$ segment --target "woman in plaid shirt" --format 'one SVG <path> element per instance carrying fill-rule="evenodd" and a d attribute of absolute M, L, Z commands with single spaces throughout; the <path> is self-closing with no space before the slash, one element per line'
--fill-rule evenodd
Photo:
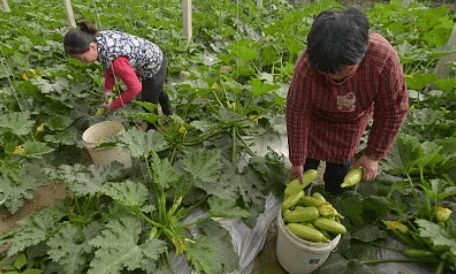
<path fill-rule="evenodd" d="M 369 24 L 365 15 L 357 8 L 349 8 L 343 11 L 325 11 L 316 18 L 307 39 L 308 43 L 307 48 L 296 64 L 287 99 L 286 112 L 290 160 L 292 164 L 291 177 L 302 179 L 304 169 L 317 169 L 320 161 L 326 161 L 326 168 L 324 176 L 325 190 L 330 193 L 337 193 L 341 191 L 340 185 L 350 167 L 362 167 L 364 171 L 364 179 L 369 181 L 374 179 L 378 171 L 378 163 L 389 151 L 396 135 L 402 125 L 408 110 L 408 96 L 403 73 L 396 51 L 386 39 L 377 33 L 369 33 Z M 367 145 L 361 157 L 351 164 L 353 158 L 359 146 L 360 140 L 368 124 L 369 118 L 374 118 Z"/>

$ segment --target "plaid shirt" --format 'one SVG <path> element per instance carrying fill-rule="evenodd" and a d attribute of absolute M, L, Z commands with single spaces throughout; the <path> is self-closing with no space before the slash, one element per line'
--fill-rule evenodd
<path fill-rule="evenodd" d="M 330 162 L 341 163 L 353 158 L 359 146 L 360 140 L 367 126 L 369 119 L 373 116 L 373 123 L 364 155 L 373 160 L 381 160 L 390 151 L 393 141 L 405 118 L 408 110 L 408 96 L 403 73 L 396 51 L 385 38 L 378 34 L 372 32 L 369 37 L 369 45 L 365 57 L 354 74 L 340 83 L 335 83 L 325 74 L 311 67 L 306 51 L 297 62 L 288 93 L 286 111 L 290 161 L 295 166 L 303 164 L 307 158 L 312 158 Z"/>

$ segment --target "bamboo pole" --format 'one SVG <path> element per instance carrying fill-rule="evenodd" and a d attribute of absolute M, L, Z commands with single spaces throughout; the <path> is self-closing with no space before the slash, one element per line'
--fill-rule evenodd
<path fill-rule="evenodd" d="M 187 39 L 187 40 L 191 40 L 192 38 L 192 4 L 191 0 L 183 0 L 183 25 L 184 37 L 188 38 Z"/>
<path fill-rule="evenodd" d="M 65 10 L 67 17 L 67 22 L 68 26 L 72 28 L 76 28 L 76 24 L 72 7 L 71 0 L 62 0 L 65 8 Z"/>
<path fill-rule="evenodd" d="M 11 11 L 7 2 L 7 0 L 2 0 L 1 3 L 2 3 L 2 7 L 5 12 L 9 12 Z"/>

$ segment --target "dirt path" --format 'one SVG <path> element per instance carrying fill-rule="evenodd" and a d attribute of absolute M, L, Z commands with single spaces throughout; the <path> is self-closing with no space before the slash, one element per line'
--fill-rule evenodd
<path fill-rule="evenodd" d="M 43 186 L 39 186 L 35 194 L 34 198 L 26 202 L 24 206 L 15 214 L 10 214 L 5 208 L 0 208 L 0 235 L 5 233 L 14 228 L 17 224 L 17 222 L 27 216 L 53 204 L 58 200 L 62 198 L 67 195 L 67 192 L 64 183 L 51 183 Z"/>

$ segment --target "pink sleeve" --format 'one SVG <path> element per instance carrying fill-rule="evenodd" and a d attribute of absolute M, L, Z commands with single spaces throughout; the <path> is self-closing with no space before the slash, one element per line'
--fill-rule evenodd
<path fill-rule="evenodd" d="M 104 74 L 104 90 L 105 92 L 109 92 L 112 91 L 115 83 L 115 79 L 110 68 L 106 68 Z"/>
<path fill-rule="evenodd" d="M 114 99 L 109 110 L 109 111 L 113 111 L 125 105 L 131 101 L 140 93 L 142 89 L 142 85 L 135 73 L 134 69 L 130 65 L 128 58 L 124 57 L 118 57 L 112 61 L 112 69 L 115 76 L 121 79 L 126 86 L 126 90 L 122 92 L 118 97 Z"/>

